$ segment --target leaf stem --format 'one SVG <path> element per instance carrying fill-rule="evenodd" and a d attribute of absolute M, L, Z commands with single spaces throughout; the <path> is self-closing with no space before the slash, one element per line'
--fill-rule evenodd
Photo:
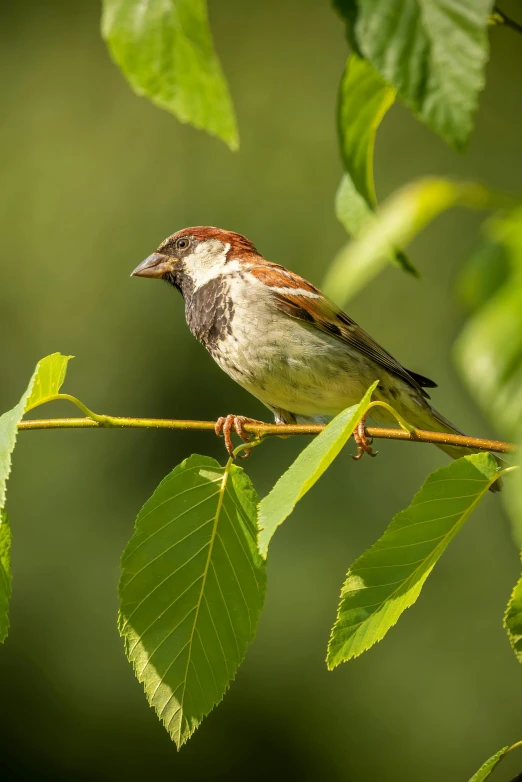
<path fill-rule="evenodd" d="M 506 755 L 512 751 L 518 748 L 521 748 L 522 746 L 522 740 L 520 740 L 509 747 L 506 751 Z"/>
<path fill-rule="evenodd" d="M 373 407 L 382 407 L 386 409 L 396 420 L 400 427 L 406 432 L 411 434 L 411 433 L 415 432 L 415 427 L 412 426 L 405 421 L 396 410 L 387 403 L 379 400 L 374 400 L 368 405 L 367 412 Z"/>
<path fill-rule="evenodd" d="M 232 460 L 236 457 L 243 452 L 245 452 L 241 458 L 247 458 L 250 454 L 251 449 L 261 444 L 267 436 L 263 433 L 257 435 L 255 439 L 241 444 L 234 449 L 233 454 L 231 458 Z"/>
<path fill-rule="evenodd" d="M 81 418 L 67 418 L 35 419 L 22 421 L 18 427 L 20 431 L 41 429 L 90 428 L 146 428 L 186 430 L 214 431 L 215 422 L 209 421 L 140 418 L 101 416 Z M 442 433 L 416 429 L 410 431 L 385 427 L 366 427 L 365 432 L 367 436 L 379 439 L 389 439 L 459 446 L 499 453 L 512 453 L 517 451 L 517 447 L 511 443 L 448 433 Z M 244 423 L 245 431 L 261 436 L 276 435 L 280 436 L 301 435 L 316 435 L 325 428 L 323 424 L 292 424 L 288 425 L 261 423 Z M 254 440 L 246 446 L 251 448 L 258 443 Z M 68 395 L 60 395 L 60 398 L 68 398 L 73 401 Z"/>
<path fill-rule="evenodd" d="M 100 426 L 104 427 L 119 426 L 121 425 L 116 422 L 120 419 L 105 415 L 98 415 L 92 411 L 78 399 L 70 394 L 59 393 L 54 396 L 44 400 L 44 403 L 51 401 L 62 400 L 70 401 L 80 409 L 87 417 L 95 422 Z"/>

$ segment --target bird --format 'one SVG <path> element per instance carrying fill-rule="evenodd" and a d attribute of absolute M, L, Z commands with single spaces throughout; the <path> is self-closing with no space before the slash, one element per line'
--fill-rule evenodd
<path fill-rule="evenodd" d="M 326 423 L 343 410 L 359 402 L 371 384 L 378 380 L 373 399 L 390 404 L 412 427 L 429 431 L 462 434 L 431 405 L 427 389 L 437 388 L 437 384 L 425 376 L 407 369 L 313 284 L 283 266 L 265 259 L 250 240 L 239 233 L 209 226 L 183 228 L 167 238 L 132 272 L 132 276 L 162 279 L 178 290 L 184 299 L 186 321 L 191 332 L 228 376 L 268 407 L 278 424 L 309 423 Z M 243 425 L 256 419 L 231 414 L 218 419 L 215 433 L 224 435 L 227 450 L 232 456 L 233 447 L 230 434 L 234 430 L 246 443 L 250 439 Z M 354 431 L 358 460 L 363 454 L 376 455 L 365 432 L 365 422 L 363 418 Z M 472 449 L 444 444 L 436 445 L 454 459 L 470 453 Z M 395 420 L 387 409 L 372 407 L 372 417 L 376 422 L 389 424 Z M 497 491 L 501 488 L 498 480 L 491 488 Z"/>

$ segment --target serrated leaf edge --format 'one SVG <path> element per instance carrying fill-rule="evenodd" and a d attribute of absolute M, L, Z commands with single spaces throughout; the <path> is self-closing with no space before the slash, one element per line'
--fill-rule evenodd
<path fill-rule="evenodd" d="M 329 671 L 334 670 L 340 663 L 355 659 L 384 639 L 390 629 L 396 625 L 402 614 L 416 602 L 424 584 L 440 556 L 435 556 L 436 551 L 443 545 L 456 526 L 465 522 L 493 483 L 505 474 L 517 468 L 509 467 L 504 470 L 497 472 L 484 486 L 483 490 L 478 494 L 473 502 L 456 521 L 452 528 L 429 554 L 419 564 L 413 573 L 406 579 L 400 582 L 396 589 L 380 603 L 372 615 L 378 611 L 392 599 L 396 592 L 404 586 L 418 571 L 431 557 L 435 560 L 418 585 L 417 593 L 409 603 L 405 604 L 401 612 L 382 636 L 363 648 L 355 654 L 351 652 L 348 656 L 337 659 L 340 655 L 331 653 L 332 643 L 336 630 L 341 621 L 340 610 L 344 594 L 344 585 L 351 574 L 351 570 L 360 558 L 375 549 L 378 543 L 385 534 L 393 521 L 402 511 L 397 513 L 379 539 L 372 544 L 356 561 L 348 570 L 341 591 L 339 604 L 336 618 L 330 634 L 327 649 L 327 667 Z M 441 470 L 437 470 L 429 476 L 415 495 L 408 507 L 415 505 L 415 499 L 419 496 L 431 477 Z M 363 624 L 367 618 L 357 624 Z M 442 470 L 447 469 L 443 466 Z"/>

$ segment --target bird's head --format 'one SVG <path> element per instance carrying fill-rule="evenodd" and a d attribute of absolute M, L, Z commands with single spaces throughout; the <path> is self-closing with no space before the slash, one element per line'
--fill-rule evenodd
<path fill-rule="evenodd" d="M 224 271 L 224 266 L 234 260 L 240 262 L 247 261 L 258 254 L 253 244 L 245 237 L 236 233 L 212 227 L 194 227 L 181 230 L 164 240 L 153 254 L 149 255 L 133 272 L 131 276 L 153 277 L 165 280 L 185 293 L 201 286 Z"/>

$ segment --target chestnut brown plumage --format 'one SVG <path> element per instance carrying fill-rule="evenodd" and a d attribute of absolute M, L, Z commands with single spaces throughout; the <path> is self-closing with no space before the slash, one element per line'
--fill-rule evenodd
<path fill-rule="evenodd" d="M 413 426 L 430 431 L 461 433 L 431 406 L 426 389 L 437 387 L 433 381 L 406 368 L 311 283 L 280 265 L 267 261 L 248 238 L 234 232 L 211 227 L 193 227 L 181 230 L 164 240 L 155 252 L 134 270 L 133 275 L 164 279 L 180 291 L 184 299 L 187 325 L 224 371 L 271 410 L 277 423 L 326 422 L 347 407 L 357 403 L 375 380 L 379 381 L 374 398 L 388 403 Z M 242 427 L 244 417 L 229 416 L 220 420 L 218 430 L 224 429 L 227 448 L 231 453 L 230 429 L 234 428 L 243 439 L 248 439 Z M 372 452 L 361 425 L 355 435 L 360 455 Z M 394 419 L 384 408 L 372 408 L 372 416 L 377 422 L 391 423 Z M 441 449 L 456 459 L 471 450 L 441 444 Z"/>

